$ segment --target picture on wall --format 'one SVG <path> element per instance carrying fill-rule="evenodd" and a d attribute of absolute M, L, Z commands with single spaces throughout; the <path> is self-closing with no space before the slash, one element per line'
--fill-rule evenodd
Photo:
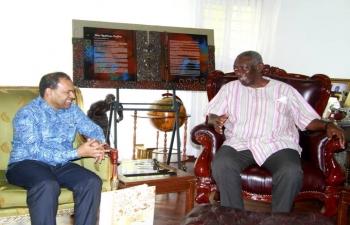
<path fill-rule="evenodd" d="M 215 70 L 214 43 L 214 35 L 213 30 L 205 29 L 155 26 L 79 20 L 73 20 L 73 82 L 75 86 L 86 88 L 116 88 L 139 89 L 184 90 L 192 90 L 205 91 L 207 78 L 210 72 Z"/>
<path fill-rule="evenodd" d="M 350 86 L 350 79 L 345 79 L 331 78 L 331 91 L 334 92 L 345 92 L 345 93 L 349 92 Z"/>
<path fill-rule="evenodd" d="M 349 85 L 342 83 L 332 83 L 331 90 L 333 92 L 342 92 L 347 91 L 347 86 Z"/>
<path fill-rule="evenodd" d="M 136 81 L 136 75 L 137 71 L 135 51 L 134 35 L 134 31 L 128 30 L 109 29 L 99 28 L 84 27 L 84 79 L 92 80 L 127 81 Z"/>
<path fill-rule="evenodd" d="M 333 95 L 341 95 L 342 108 L 343 107 L 350 107 L 350 93 L 349 95 L 350 89 L 350 79 L 335 78 L 331 78 L 331 92 L 336 93 Z"/>
<path fill-rule="evenodd" d="M 161 79 L 166 82 L 175 82 L 188 83 L 192 82 L 201 83 L 205 83 L 208 73 L 208 51 L 207 36 L 203 35 L 182 34 L 172 33 L 166 33 L 166 44 L 168 51 L 168 71 L 166 71 L 165 76 Z"/>

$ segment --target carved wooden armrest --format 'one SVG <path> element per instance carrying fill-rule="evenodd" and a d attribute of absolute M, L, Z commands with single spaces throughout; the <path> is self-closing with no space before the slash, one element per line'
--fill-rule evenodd
<path fill-rule="evenodd" d="M 195 162 L 195 166 L 194 171 L 197 176 L 202 177 L 211 177 L 211 167 L 212 159 L 215 154 L 222 144 L 224 140 L 224 136 L 216 132 L 213 126 L 205 123 L 201 123 L 203 124 L 198 125 L 191 130 L 191 138 L 194 143 L 202 145 L 202 151 L 200 155 Z"/>
<path fill-rule="evenodd" d="M 119 182 L 118 177 L 118 170 L 117 172 L 118 165 L 118 150 L 115 149 L 110 147 L 109 145 L 105 145 L 103 148 L 111 150 L 107 154 L 110 159 L 110 163 L 112 164 L 112 173 L 110 181 L 111 189 L 112 190 L 117 190 Z"/>
<path fill-rule="evenodd" d="M 328 141 L 327 142 L 325 146 L 325 174 L 327 178 L 327 183 L 331 186 L 338 186 L 342 184 L 345 180 L 345 174 L 343 170 L 336 159 L 335 160 L 334 154 L 335 152 L 339 152 L 344 150 L 346 149 L 341 149 L 340 142 L 339 144 L 339 139 L 336 137 L 334 137 Z"/>
<path fill-rule="evenodd" d="M 200 204 L 210 202 L 209 197 L 212 191 L 216 191 L 216 186 L 212 186 L 213 182 L 211 174 L 211 168 L 212 160 L 215 154 L 222 144 L 224 140 L 224 136 L 216 132 L 213 126 L 204 123 L 199 125 L 198 125 L 191 130 L 191 138 L 193 142 L 202 146 L 202 151 L 195 163 L 194 168 L 194 172 L 197 178 L 196 183 L 196 188 L 197 194 L 195 198 L 195 201 Z"/>
<path fill-rule="evenodd" d="M 111 150 L 105 154 L 109 157 L 110 162 L 112 165 L 112 174 L 110 180 L 111 190 L 117 190 L 119 182 L 118 177 L 118 173 L 117 168 L 118 170 L 118 150 L 110 147 L 108 144 L 105 144 L 104 147 L 105 150 Z M 85 143 L 88 139 L 87 137 L 79 133 L 80 136 L 82 141 Z M 100 143 L 99 140 L 98 142 Z"/>
<path fill-rule="evenodd" d="M 339 140 L 336 136 L 329 140 L 326 131 L 304 131 L 300 133 L 300 145 L 303 149 L 302 156 L 308 161 L 312 163 L 319 168 L 325 173 L 327 180 L 328 185 L 332 186 L 336 186 L 340 185 L 344 182 L 345 178 L 345 174 L 343 170 L 335 158 L 334 153 L 343 151 L 340 145 Z"/>

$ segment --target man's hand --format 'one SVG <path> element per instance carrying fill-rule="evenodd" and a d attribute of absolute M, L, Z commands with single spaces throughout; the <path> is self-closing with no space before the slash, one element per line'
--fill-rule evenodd
<path fill-rule="evenodd" d="M 209 123 L 213 124 L 215 131 L 219 133 L 219 134 L 223 134 L 223 126 L 228 117 L 228 114 L 226 114 L 219 116 L 212 114 L 210 115 L 209 116 Z"/>
<path fill-rule="evenodd" d="M 327 130 L 328 140 L 332 139 L 333 134 L 339 138 L 339 142 L 342 148 L 344 149 L 345 147 L 346 137 L 345 139 L 345 134 L 344 130 L 340 128 L 340 127 L 333 123 L 329 123 L 327 126 Z"/>
<path fill-rule="evenodd" d="M 332 139 L 333 135 L 337 136 L 339 140 L 339 143 L 342 148 L 345 148 L 346 137 L 345 136 L 345 131 L 334 123 L 332 122 L 326 122 L 322 120 L 318 119 L 313 119 L 306 128 L 308 130 L 326 130 L 328 138 L 328 140 Z"/>
<path fill-rule="evenodd" d="M 81 157 L 91 157 L 95 158 L 95 163 L 97 162 L 101 163 L 105 158 L 106 156 L 106 152 L 110 152 L 110 149 L 108 148 L 105 149 L 105 143 L 101 143 L 98 141 L 94 139 L 88 139 L 87 142 L 86 142 L 78 148 L 78 155 Z"/>

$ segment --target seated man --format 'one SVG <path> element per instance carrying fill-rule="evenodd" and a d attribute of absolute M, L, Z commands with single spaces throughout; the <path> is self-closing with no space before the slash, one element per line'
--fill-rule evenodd
<path fill-rule="evenodd" d="M 263 62 L 261 55 L 253 51 L 247 51 L 238 55 L 234 62 L 233 69 L 239 80 L 229 82 L 223 86 L 205 109 L 205 114 L 209 116 L 209 121 L 220 134 L 224 133 L 226 139 L 213 159 L 212 173 L 220 192 L 221 205 L 243 209 L 242 186 L 240 174 L 244 169 L 253 164 L 257 164 L 266 168 L 271 172 L 273 185 L 271 205 L 273 212 L 289 212 L 293 206 L 294 200 L 302 186 L 303 172 L 301 168 L 299 138 L 297 127 L 302 130 L 326 130 L 329 138 L 335 135 L 339 137 L 340 144 L 344 149 L 345 139 L 345 132 L 333 123 L 322 121 L 315 111 L 293 87 L 283 82 L 262 76 Z"/>
<path fill-rule="evenodd" d="M 9 183 L 22 187 L 27 190 L 27 202 L 30 214 L 31 224 L 40 225 L 51 225 L 56 224 L 56 216 L 58 208 L 58 198 L 60 194 L 60 188 L 66 188 L 73 191 L 74 203 L 74 224 L 95 225 L 101 197 L 102 181 L 100 177 L 93 172 L 70 161 L 83 157 L 94 157 L 96 162 L 101 162 L 109 150 L 105 150 L 104 145 L 105 140 L 102 129 L 89 119 L 80 108 L 73 103 L 75 96 L 73 83 L 67 74 L 60 72 L 48 74 L 42 77 L 39 86 L 40 96 L 21 108 L 16 114 L 13 120 L 14 135 L 12 143 L 12 149 L 6 174 L 7 179 Z M 90 138 L 78 148 L 73 148 L 76 131 Z"/>

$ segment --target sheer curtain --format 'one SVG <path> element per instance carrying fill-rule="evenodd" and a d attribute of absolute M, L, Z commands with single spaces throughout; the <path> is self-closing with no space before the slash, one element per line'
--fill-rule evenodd
<path fill-rule="evenodd" d="M 232 71 L 232 65 L 236 55 L 247 50 L 254 50 L 259 52 L 262 56 L 265 62 L 268 63 L 272 46 L 276 22 L 278 18 L 279 9 L 281 0 L 225 0 L 196 0 L 196 28 L 214 29 L 215 61 L 215 68 L 227 72 Z M 203 110 L 208 102 L 206 92 L 191 92 L 191 118 L 189 121 L 189 131 L 195 126 L 205 121 Z M 194 155 L 196 158 L 200 152 L 200 147 L 195 145 L 189 141 L 189 145 L 187 148 L 187 155 Z"/>

